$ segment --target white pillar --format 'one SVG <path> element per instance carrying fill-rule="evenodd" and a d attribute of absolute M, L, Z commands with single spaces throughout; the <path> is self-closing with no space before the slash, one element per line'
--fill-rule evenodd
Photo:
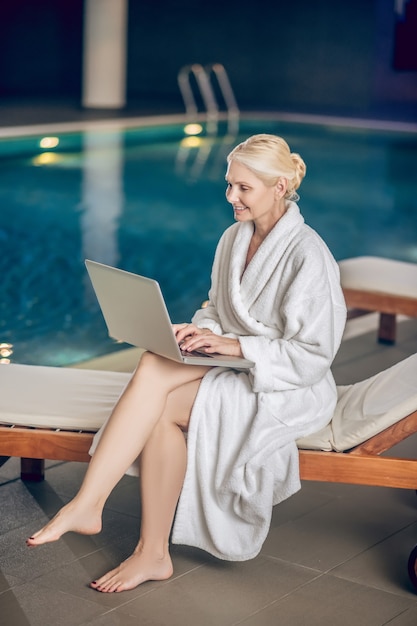
<path fill-rule="evenodd" d="M 83 80 L 82 106 L 93 108 L 122 108 L 126 103 L 126 59 L 127 37 L 127 18 L 128 0 L 85 0 L 84 23 Z"/>

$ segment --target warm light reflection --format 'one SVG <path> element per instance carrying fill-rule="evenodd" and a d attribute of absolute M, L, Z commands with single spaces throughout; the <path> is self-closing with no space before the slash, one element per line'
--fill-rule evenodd
<path fill-rule="evenodd" d="M 0 343 L 0 364 L 10 364 L 10 358 L 13 353 L 13 344 L 7 343 Z"/>
<path fill-rule="evenodd" d="M 37 156 L 32 159 L 32 164 L 36 166 L 39 166 L 53 164 L 58 162 L 62 159 L 61 155 L 54 153 L 49 152 L 45 152 Z"/>
<path fill-rule="evenodd" d="M 189 123 L 191 124 L 187 124 L 184 128 L 184 133 L 187 135 L 196 135 L 200 134 L 203 130 L 203 128 L 200 124 L 196 123 Z"/>
<path fill-rule="evenodd" d="M 180 143 L 181 147 L 191 148 L 195 148 L 200 147 L 202 143 L 202 139 L 194 136 L 190 136 L 183 139 L 182 139 Z"/>
<path fill-rule="evenodd" d="M 59 143 L 59 138 L 57 137 L 45 137 L 40 140 L 40 147 L 43 148 L 50 149 L 56 147 Z"/>

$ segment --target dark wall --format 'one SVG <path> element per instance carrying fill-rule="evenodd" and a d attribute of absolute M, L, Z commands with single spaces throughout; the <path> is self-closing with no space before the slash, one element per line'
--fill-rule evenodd
<path fill-rule="evenodd" d="M 348 98 L 352 109 L 361 110 L 369 105 L 369 87 L 374 49 L 375 4 L 373 0 L 350 0 L 346 2 L 323 0 L 262 1 L 252 2 L 211 0 L 207 2 L 184 0 L 175 3 L 175 10 L 166 10 L 167 2 L 157 0 L 152 3 L 132 2 L 129 38 L 129 89 L 132 94 L 139 94 L 144 89 L 160 95 L 175 92 L 177 71 L 181 65 L 192 62 L 204 63 L 218 61 L 224 64 L 234 85 L 238 101 L 242 107 L 262 106 L 287 109 L 294 106 L 306 108 L 345 106 Z"/>
<path fill-rule="evenodd" d="M 394 40 L 399 31 L 392 0 L 241 0 L 129 0 L 128 56 L 128 102 L 163 100 L 178 108 L 182 106 L 176 79 L 180 66 L 190 63 L 220 62 L 224 63 L 232 82 L 241 109 L 271 109 L 372 116 L 384 115 L 399 119 L 414 116 L 417 99 L 417 75 L 415 70 L 394 68 L 395 52 L 401 48 L 401 58 L 408 59 L 408 52 Z M 3 0 L 0 11 L 0 96 L 59 96 L 80 98 L 81 86 L 83 0 Z M 417 0 L 408 0 L 408 6 L 416 6 Z"/>
<path fill-rule="evenodd" d="M 82 0 L 0 0 L 0 97 L 5 95 L 18 96 L 79 96 L 81 88 L 82 41 L 82 14 L 83 4 Z"/>

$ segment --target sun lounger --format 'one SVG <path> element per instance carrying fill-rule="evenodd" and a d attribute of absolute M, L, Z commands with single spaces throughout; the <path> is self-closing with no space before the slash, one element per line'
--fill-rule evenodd
<path fill-rule="evenodd" d="M 44 459 L 88 462 L 90 448 L 94 434 L 103 423 L 129 380 L 130 374 L 114 372 L 20 365 L 0 365 L 0 456 L 21 458 L 21 476 L 23 480 L 42 480 L 44 476 Z M 338 404 L 331 424 L 321 431 L 298 442 L 301 478 L 307 480 L 405 488 L 417 490 L 417 459 L 394 458 L 380 455 L 417 431 L 417 354 L 390 368 L 364 381 L 338 388 Z M 410 553 L 409 566 L 410 577 L 417 590 L 417 547 Z"/>
<path fill-rule="evenodd" d="M 94 434 L 100 427 L 108 416 L 130 377 L 127 373 L 13 364 L 0 366 L 0 456 L 13 456 L 21 458 L 21 476 L 23 480 L 42 480 L 44 476 L 44 459 L 68 461 L 89 461 L 90 457 L 88 451 Z"/>
<path fill-rule="evenodd" d="M 339 262 L 341 281 L 348 309 L 348 317 L 352 318 L 370 312 L 378 312 L 380 316 L 378 335 L 378 340 L 383 343 L 395 344 L 396 332 L 396 316 L 401 315 L 417 317 L 417 264 L 375 257 L 365 256 L 343 260 Z"/>

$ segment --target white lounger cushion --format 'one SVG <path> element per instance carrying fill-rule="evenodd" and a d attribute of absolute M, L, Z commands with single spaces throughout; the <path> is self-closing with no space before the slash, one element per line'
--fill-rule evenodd
<path fill-rule="evenodd" d="M 396 296 L 402 296 L 412 298 L 417 298 L 417 264 L 376 257 L 365 256 L 346 259 L 339 262 L 341 282 L 343 288 L 357 290 L 372 293 L 384 293 Z"/>
<path fill-rule="evenodd" d="M 0 366 L 0 423 L 71 430 L 98 430 L 110 413 L 131 375 L 127 373 L 13 364 Z M 299 448 L 343 451 L 361 443 L 393 424 L 417 409 L 417 354 L 364 381 L 347 386 L 338 387 L 339 400 L 331 424 L 321 431 L 298 442 Z"/>
<path fill-rule="evenodd" d="M 351 385 L 338 387 L 338 401 L 332 421 L 326 428 L 297 442 L 299 448 L 310 449 L 343 451 L 360 444 L 390 426 L 417 409 L 417 353 L 387 369 L 363 381 Z"/>
<path fill-rule="evenodd" d="M 0 366 L 0 422 L 6 424 L 74 430 L 97 431 L 109 415 L 131 376 L 126 373 L 42 366 L 13 364 Z"/>

